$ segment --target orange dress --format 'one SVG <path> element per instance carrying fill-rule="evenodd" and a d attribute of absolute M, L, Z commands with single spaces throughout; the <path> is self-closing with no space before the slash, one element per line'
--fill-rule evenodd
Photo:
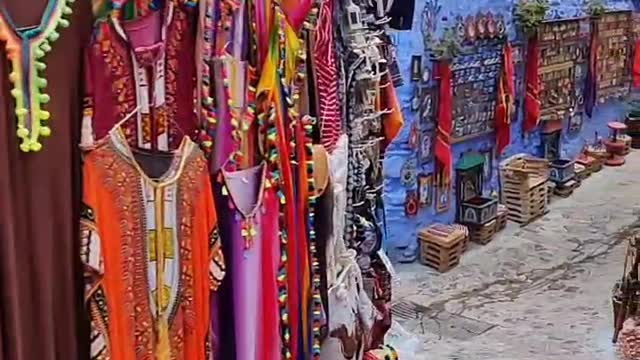
<path fill-rule="evenodd" d="M 176 152 L 154 155 L 130 149 L 121 129 L 116 129 L 84 158 L 84 204 L 81 222 L 81 255 L 85 270 L 85 302 L 91 318 L 91 359 L 137 360 L 203 360 L 208 358 L 209 305 L 210 291 L 216 290 L 224 275 L 224 263 L 216 229 L 217 221 L 206 163 L 202 153 L 195 144 L 186 137 Z"/>

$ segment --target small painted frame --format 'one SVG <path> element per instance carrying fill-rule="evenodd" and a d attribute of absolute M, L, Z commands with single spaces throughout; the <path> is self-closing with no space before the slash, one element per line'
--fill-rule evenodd
<path fill-rule="evenodd" d="M 417 166 L 417 162 L 415 158 L 407 159 L 403 165 L 401 169 L 401 183 L 407 188 L 415 186 L 417 179 L 417 172 L 416 168 Z"/>
<path fill-rule="evenodd" d="M 488 148 L 480 149 L 480 153 L 484 158 L 483 178 L 485 183 L 489 183 L 491 181 L 493 173 L 494 147 L 486 147 Z"/>
<path fill-rule="evenodd" d="M 411 81 L 413 82 L 417 82 L 421 81 L 422 77 L 422 55 L 412 55 L 411 62 Z"/>
<path fill-rule="evenodd" d="M 407 190 L 406 195 L 404 207 L 405 207 L 405 216 L 410 217 L 414 217 L 416 216 L 418 212 L 419 204 L 418 196 L 416 192 L 416 190 Z"/>
<path fill-rule="evenodd" d="M 435 188 L 436 192 L 435 207 L 436 213 L 443 213 L 448 211 L 450 207 L 451 197 L 451 183 L 444 181 L 442 173 L 439 170 L 437 178 L 437 185 Z"/>
<path fill-rule="evenodd" d="M 433 155 L 433 131 L 422 131 L 420 135 L 418 153 L 419 151 L 419 160 L 420 164 L 426 164 L 432 161 Z"/>
<path fill-rule="evenodd" d="M 435 94 L 435 90 L 432 88 L 422 88 L 419 94 L 420 96 L 420 115 L 419 119 L 421 124 L 421 130 L 428 130 L 434 128 L 434 116 L 436 101 Z"/>
<path fill-rule="evenodd" d="M 419 174 L 418 179 L 418 195 L 420 207 L 427 207 L 431 205 L 433 200 L 433 178 L 432 174 Z"/>

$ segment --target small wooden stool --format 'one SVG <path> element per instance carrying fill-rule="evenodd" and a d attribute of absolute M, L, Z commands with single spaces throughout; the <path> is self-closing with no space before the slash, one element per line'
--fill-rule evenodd
<path fill-rule="evenodd" d="M 433 268 L 440 272 L 445 272 L 458 265 L 465 248 L 468 241 L 468 232 L 466 227 L 457 224 L 451 225 L 435 224 L 427 228 L 423 229 L 418 232 L 418 238 L 420 245 L 420 260 L 422 264 Z"/>

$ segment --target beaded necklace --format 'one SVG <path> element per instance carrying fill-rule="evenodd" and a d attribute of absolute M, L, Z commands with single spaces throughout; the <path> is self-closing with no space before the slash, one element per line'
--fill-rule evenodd
<path fill-rule="evenodd" d="M 11 70 L 9 77 L 12 84 L 11 94 L 16 103 L 15 112 L 17 119 L 17 135 L 21 140 L 20 149 L 25 152 L 41 150 L 42 146 L 39 140 L 39 136 L 46 137 L 51 135 L 51 128 L 44 123 L 50 119 L 50 113 L 43 109 L 43 105 L 50 101 L 50 96 L 43 91 L 47 85 L 47 80 L 41 74 L 46 68 L 43 58 L 52 50 L 51 44 L 59 38 L 58 27 L 65 28 L 70 25 L 69 19 L 63 18 L 72 14 L 71 4 L 76 0 L 49 0 L 38 26 L 26 29 L 18 29 L 10 17 L 7 10 L 0 0 L 0 42 L 6 42 L 6 56 L 11 65 Z"/>

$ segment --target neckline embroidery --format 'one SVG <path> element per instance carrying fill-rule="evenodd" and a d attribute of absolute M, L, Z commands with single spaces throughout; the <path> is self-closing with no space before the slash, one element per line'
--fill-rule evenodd
<path fill-rule="evenodd" d="M 51 135 L 51 129 L 46 123 L 50 118 L 50 113 L 43 108 L 50 101 L 50 97 L 45 91 L 47 80 L 42 73 L 47 67 L 43 59 L 52 49 L 51 44 L 59 38 L 58 28 L 67 28 L 71 23 L 66 17 L 72 14 L 71 6 L 76 0 L 49 0 L 40 21 L 37 26 L 20 29 L 15 26 L 6 8 L 0 6 L 0 41 L 6 42 L 6 56 L 11 65 L 9 77 L 12 87 L 11 94 L 15 101 L 15 112 L 17 119 L 17 135 L 21 140 L 20 149 L 24 152 L 39 151 L 42 147 L 39 137 L 47 137 Z"/>

